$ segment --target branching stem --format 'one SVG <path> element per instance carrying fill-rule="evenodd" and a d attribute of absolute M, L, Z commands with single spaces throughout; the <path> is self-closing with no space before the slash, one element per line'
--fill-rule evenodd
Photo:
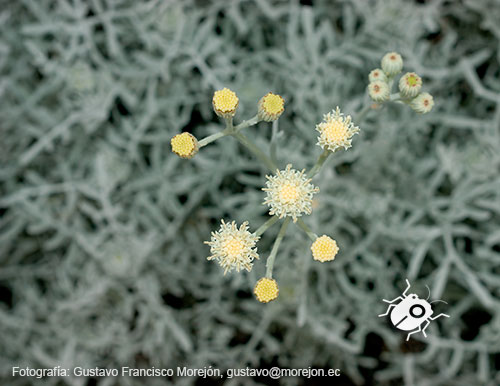
<path fill-rule="evenodd" d="M 198 143 L 200 148 L 205 146 L 218 139 L 228 135 L 230 133 L 229 132 L 226 128 L 225 130 L 218 132 L 207 137 L 199 141 L 199 143 Z"/>
<path fill-rule="evenodd" d="M 260 226 L 254 234 L 259 237 L 264 233 L 273 225 L 280 219 L 276 216 L 272 216 L 271 218 L 267 220 L 264 224 Z"/>
<path fill-rule="evenodd" d="M 234 128 L 236 133 L 247 127 L 252 126 L 260 122 L 258 115 L 257 113 L 255 116 L 248 120 L 245 120 L 236 126 Z"/>
<path fill-rule="evenodd" d="M 273 246 L 271 253 L 268 258 L 266 264 L 266 277 L 268 278 L 272 278 L 272 274 L 274 263 L 277 253 L 278 250 L 282 240 L 285 234 L 291 218 L 287 217 L 283 222 L 283 223 L 276 239 Z"/>
<path fill-rule="evenodd" d="M 329 156 L 332 152 L 330 151 L 331 150 L 325 149 L 321 155 L 319 157 L 316 163 L 307 175 L 309 177 L 307 178 L 312 178 L 317 174 L 324 163 Z"/>
<path fill-rule="evenodd" d="M 252 152 L 267 168 L 273 172 L 275 172 L 278 168 L 274 162 L 261 150 L 252 142 L 245 136 L 239 132 L 234 132 L 230 134 L 237 139 L 241 144 L 248 148 L 248 150 Z"/>
<path fill-rule="evenodd" d="M 304 231 L 311 240 L 312 241 L 314 242 L 318 236 L 313 232 L 311 230 L 303 221 L 302 219 L 298 219 L 297 223 L 300 228 Z"/>

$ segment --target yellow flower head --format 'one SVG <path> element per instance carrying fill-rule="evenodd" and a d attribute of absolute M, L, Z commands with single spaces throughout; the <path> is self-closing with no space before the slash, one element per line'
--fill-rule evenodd
<path fill-rule="evenodd" d="M 254 288 L 254 293 L 258 301 L 263 303 L 267 303 L 277 298 L 279 293 L 277 282 L 273 279 L 267 278 L 265 277 L 258 280 Z"/>
<path fill-rule="evenodd" d="M 235 268 L 238 272 L 243 268 L 250 272 L 253 260 L 259 258 L 255 245 L 259 238 L 248 231 L 248 222 L 244 222 L 239 229 L 234 221 L 229 225 L 222 220 L 220 230 L 216 232 L 212 232 L 211 242 L 204 241 L 210 246 L 212 255 L 206 259 L 211 260 L 216 259 L 224 270 L 224 275 Z"/>
<path fill-rule="evenodd" d="M 310 183 L 311 179 L 307 179 L 304 175 L 305 170 L 299 171 L 291 169 L 292 165 L 288 164 L 285 170 L 281 171 L 277 170 L 277 174 L 272 176 L 267 176 L 266 188 L 261 189 L 267 192 L 266 199 L 263 204 L 267 204 L 270 208 L 269 215 L 277 215 L 281 218 L 288 216 L 292 217 L 293 221 L 296 222 L 298 217 L 300 217 L 303 213 L 310 214 L 312 210 L 312 200 L 313 194 L 319 192 L 319 188 Z"/>
<path fill-rule="evenodd" d="M 229 118 L 234 116 L 239 103 L 239 99 L 234 92 L 227 88 L 223 88 L 222 90 L 215 91 L 213 96 L 212 103 L 214 110 L 218 116 L 225 118 Z"/>
<path fill-rule="evenodd" d="M 401 77 L 399 83 L 399 89 L 402 97 L 407 98 L 412 98 L 416 97 L 419 93 L 421 89 L 422 83 L 422 79 L 415 73 L 407 73 Z"/>
<path fill-rule="evenodd" d="M 331 151 L 334 151 L 338 148 L 343 147 L 347 150 L 351 145 L 351 137 L 359 132 L 359 128 L 352 123 L 350 116 L 344 117 L 338 106 L 336 110 L 324 115 L 324 120 L 316 126 L 316 130 L 321 134 L 318 138 L 318 145 Z"/>
<path fill-rule="evenodd" d="M 311 247 L 312 254 L 314 259 L 321 262 L 332 261 L 335 257 L 339 250 L 336 241 L 330 238 L 329 236 L 324 235 L 317 238 L 313 243 Z"/>
<path fill-rule="evenodd" d="M 171 143 L 172 151 L 180 157 L 183 158 L 191 158 L 198 152 L 199 148 L 197 139 L 191 134 L 187 132 L 182 133 L 175 136 L 171 139 Z"/>
<path fill-rule="evenodd" d="M 271 93 L 268 93 L 259 100 L 258 105 L 258 118 L 267 122 L 273 121 L 279 118 L 279 116 L 283 113 L 284 109 L 284 99 L 279 95 Z"/>

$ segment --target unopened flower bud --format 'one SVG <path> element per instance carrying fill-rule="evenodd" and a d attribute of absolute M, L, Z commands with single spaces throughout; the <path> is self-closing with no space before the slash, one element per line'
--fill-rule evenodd
<path fill-rule="evenodd" d="M 390 96 L 390 92 L 388 84 L 385 82 L 379 81 L 375 81 L 368 84 L 368 91 L 370 98 L 376 102 L 383 102 L 389 100 Z"/>
<path fill-rule="evenodd" d="M 403 61 L 401 55 L 395 52 L 390 52 L 385 55 L 382 59 L 381 64 L 382 69 L 387 76 L 393 76 L 399 74 L 402 70 L 403 65 Z"/>
<path fill-rule="evenodd" d="M 416 97 L 419 93 L 421 89 L 422 83 L 422 79 L 415 73 L 407 73 L 402 76 L 399 82 L 399 88 L 402 98 L 412 98 Z"/>
<path fill-rule="evenodd" d="M 413 99 L 411 101 L 409 104 L 412 109 L 418 113 L 422 113 L 423 114 L 427 113 L 431 111 L 434 105 L 433 96 L 428 93 L 425 92 L 420 94 Z"/>
<path fill-rule="evenodd" d="M 387 78 L 385 74 L 381 69 L 377 68 L 376 68 L 369 73 L 369 80 L 370 82 L 379 81 L 383 81 L 383 82 L 387 81 Z"/>

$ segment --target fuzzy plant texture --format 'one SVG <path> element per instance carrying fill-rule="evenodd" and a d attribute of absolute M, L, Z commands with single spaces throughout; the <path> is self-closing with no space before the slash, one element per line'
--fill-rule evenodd
<path fill-rule="evenodd" d="M 237 379 L 73 377 L 43 379 L 12 377 L 12 367 L 159 368 L 270 368 L 340 368 L 342 375 L 330 381 L 343 385 L 500 385 L 500 8 L 498 0 L 371 1 L 171 0 L 2 0 L 0 6 L 0 381 L 1 385 L 116 385 L 269 384 L 270 379 L 247 377 Z M 413 333 L 410 340 L 387 319 L 377 317 L 406 287 L 406 278 L 421 298 L 442 299 L 449 304 L 434 303 L 435 311 L 451 315 L 432 322 L 425 336 Z M 323 149 L 336 145 L 328 134 L 317 147 L 325 114 L 335 117 L 337 109 L 359 129 L 347 150 L 343 147 L 321 160 Z M 319 160 L 313 180 L 276 191 L 273 167 L 303 179 Z M 268 93 L 282 97 L 285 110 L 274 120 L 280 104 L 255 117 Z M 288 385 L 313 384 L 315 378 L 289 377 L 273 382 Z M 270 219 L 283 215 L 258 238 L 255 232 Z M 289 205 L 300 193 L 312 199 L 293 208 Z M 246 121 L 246 127 L 236 134 L 234 126 Z M 224 234 L 240 236 L 221 242 Z M 274 249 L 270 273 L 265 270 Z M 266 196 L 275 211 L 271 218 Z"/>

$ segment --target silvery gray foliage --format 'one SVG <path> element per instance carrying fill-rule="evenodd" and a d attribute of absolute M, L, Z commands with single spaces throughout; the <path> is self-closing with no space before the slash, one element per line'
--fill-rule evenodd
<path fill-rule="evenodd" d="M 86 385 L 86 378 L 11 379 L 11 366 L 66 367 L 219 367 L 262 366 L 339 368 L 354 384 L 463 385 L 500 383 L 500 150 L 499 1 L 311 1 L 313 7 L 294 1 L 23 0 L 3 2 L 0 8 L 1 185 L 0 250 L 1 326 L 0 375 L 8 385 Z M 404 106 L 392 105 L 368 115 L 350 150 L 334 154 L 315 181 L 322 188 L 313 215 L 304 219 L 316 233 L 333 235 L 342 249 L 333 264 L 312 262 L 306 236 L 291 226 L 274 265 L 281 296 L 266 306 L 253 299 L 251 288 L 264 271 L 264 261 L 257 262 L 250 273 L 223 275 L 218 265 L 205 260 L 210 251 L 204 244 L 221 219 L 249 222 L 253 231 L 266 220 L 266 208 L 262 205 L 265 170 L 231 138 L 224 138 L 202 149 L 192 160 L 181 160 L 170 152 L 169 138 L 182 131 L 191 131 L 198 139 L 222 129 L 210 103 L 213 90 L 228 86 L 241 98 L 236 121 L 253 116 L 258 99 L 268 91 L 278 92 L 286 101 L 276 148 L 280 166 L 292 163 L 298 169 L 311 167 L 319 153 L 314 126 L 336 106 L 354 117 L 366 102 L 367 74 L 388 50 L 402 53 L 406 70 L 418 72 L 437 103 L 431 113 L 420 116 Z M 394 298 L 404 289 L 406 277 L 423 297 L 429 284 L 433 299 L 444 299 L 450 304 L 436 306 L 452 316 L 430 325 L 427 339 L 417 333 L 411 341 L 378 316 L 385 308 L 382 298 Z M 98 378 L 95 385 L 161 385 L 164 379 Z M 272 125 L 262 123 L 247 130 L 247 135 L 268 150 Z M 266 233 L 258 246 L 262 261 L 268 255 L 277 227 Z M 180 385 L 194 384 L 195 378 L 177 378 L 170 381 Z M 253 385 L 265 381 L 246 378 L 236 382 Z M 301 384 L 301 379 L 282 379 L 283 384 Z"/>

